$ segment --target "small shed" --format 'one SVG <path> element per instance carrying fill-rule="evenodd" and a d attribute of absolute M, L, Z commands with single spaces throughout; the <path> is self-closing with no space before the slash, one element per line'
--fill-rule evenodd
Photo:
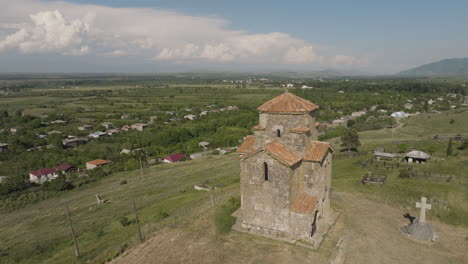
<path fill-rule="evenodd" d="M 200 141 L 198 145 L 204 149 L 202 150 L 207 150 L 208 148 L 209 145 L 210 147 L 210 143 L 208 142 L 202 141 L 201 143 Z"/>
<path fill-rule="evenodd" d="M 4 143 L 0 143 L 0 152 L 4 152 L 7 151 L 8 147 L 8 144 Z"/>
<path fill-rule="evenodd" d="M 413 150 L 405 154 L 405 161 L 409 163 L 423 163 L 427 162 L 430 158 L 430 155 L 422 151 L 417 150 Z"/>

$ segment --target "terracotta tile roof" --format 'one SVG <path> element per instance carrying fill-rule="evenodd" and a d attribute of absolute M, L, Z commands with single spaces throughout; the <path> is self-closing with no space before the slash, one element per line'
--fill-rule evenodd
<path fill-rule="evenodd" d="M 315 141 L 311 141 L 309 146 L 308 146 L 304 155 L 304 160 L 307 161 L 320 162 L 324 159 L 327 154 L 329 150 L 334 153 L 334 150 L 329 143 L 325 142 Z"/>
<path fill-rule="evenodd" d="M 250 153 L 254 151 L 254 149 L 255 137 L 251 135 L 247 136 L 246 136 L 243 143 L 241 145 L 237 150 L 237 152 L 242 153 Z"/>
<path fill-rule="evenodd" d="M 285 113 L 308 113 L 318 109 L 318 106 L 309 101 L 288 92 L 281 95 L 276 97 L 257 108 L 258 111 L 262 112 Z"/>
<path fill-rule="evenodd" d="M 311 195 L 301 194 L 293 203 L 290 209 L 291 212 L 293 212 L 305 214 L 313 214 L 315 207 L 317 203 L 317 199 L 316 197 Z"/>
<path fill-rule="evenodd" d="M 310 129 L 305 127 L 298 127 L 291 129 L 290 132 L 295 133 L 309 133 L 310 131 Z"/>
<path fill-rule="evenodd" d="M 274 141 L 265 145 L 261 148 L 259 149 L 264 149 L 276 158 L 285 165 L 292 166 L 301 161 L 303 159 L 300 155 L 293 151 L 288 148 L 284 145 L 278 141 Z"/>
<path fill-rule="evenodd" d="M 89 164 L 96 165 L 96 166 L 101 165 L 102 165 L 112 162 L 110 161 L 109 161 L 101 159 L 97 159 L 95 160 L 86 162 Z"/>
<path fill-rule="evenodd" d="M 252 129 L 256 131 L 264 131 L 265 129 L 263 126 L 259 125 L 255 126 L 252 128 Z"/>

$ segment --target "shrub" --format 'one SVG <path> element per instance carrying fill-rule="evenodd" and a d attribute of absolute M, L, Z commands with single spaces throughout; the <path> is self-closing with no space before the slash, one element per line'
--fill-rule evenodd
<path fill-rule="evenodd" d="M 226 233 L 230 231 L 232 226 L 235 224 L 236 218 L 230 215 L 240 207 L 240 198 L 238 197 L 234 197 L 230 196 L 227 200 L 222 203 L 221 206 L 218 207 L 215 212 L 215 223 L 216 229 L 218 233 Z"/>
<path fill-rule="evenodd" d="M 119 218 L 118 221 L 123 227 L 127 226 L 131 224 L 131 222 L 127 217 L 123 216 Z"/>
<path fill-rule="evenodd" d="M 400 178 L 410 178 L 410 175 L 407 169 L 404 169 L 400 170 L 400 172 L 398 176 Z"/>
<path fill-rule="evenodd" d="M 155 216 L 157 217 L 155 217 L 157 221 L 163 220 L 164 219 L 168 217 L 169 217 L 169 215 L 166 211 L 162 210 L 163 211 L 159 211 L 159 213 Z"/>
<path fill-rule="evenodd" d="M 127 184 L 127 180 L 122 180 L 120 183 L 120 185 L 124 185 Z"/>

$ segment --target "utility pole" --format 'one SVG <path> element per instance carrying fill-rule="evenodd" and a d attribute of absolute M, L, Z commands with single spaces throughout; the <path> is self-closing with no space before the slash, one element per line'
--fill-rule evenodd
<path fill-rule="evenodd" d="M 139 157 L 140 167 L 141 176 L 141 180 L 143 180 L 143 171 L 141 157 Z"/>
<path fill-rule="evenodd" d="M 216 207 L 215 206 L 213 198 L 213 195 L 210 195 L 210 196 L 212 207 Z"/>
<path fill-rule="evenodd" d="M 70 215 L 68 204 L 67 202 L 66 204 L 66 208 L 67 216 L 70 227 L 71 232 L 74 243 L 75 251 L 76 256 L 79 257 L 80 255 L 78 244 L 76 239 L 74 230 L 72 222 Z"/>
<path fill-rule="evenodd" d="M 136 207 L 135 202 L 136 201 L 132 200 L 133 204 L 133 206 L 135 217 L 137 228 L 137 234 L 139 241 L 142 241 L 143 239 L 141 233 L 139 220 Z"/>

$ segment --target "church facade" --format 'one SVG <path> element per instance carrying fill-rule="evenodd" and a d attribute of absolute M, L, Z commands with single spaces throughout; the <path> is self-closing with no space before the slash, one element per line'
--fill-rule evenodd
<path fill-rule="evenodd" d="M 318 133 L 316 126 L 315 117 L 318 106 L 291 93 L 287 92 L 261 105 L 258 109 L 260 115 L 259 124 L 253 128 L 254 135 L 247 136 L 237 151 L 240 155 L 241 176 L 240 174 L 241 207 L 233 214 L 237 219 L 234 229 L 241 231 L 254 233 L 292 242 L 299 241 L 309 241 L 315 248 L 328 228 L 327 224 L 332 212 L 330 208 L 330 202 L 332 158 L 334 150 L 329 143 L 317 141 Z"/>

